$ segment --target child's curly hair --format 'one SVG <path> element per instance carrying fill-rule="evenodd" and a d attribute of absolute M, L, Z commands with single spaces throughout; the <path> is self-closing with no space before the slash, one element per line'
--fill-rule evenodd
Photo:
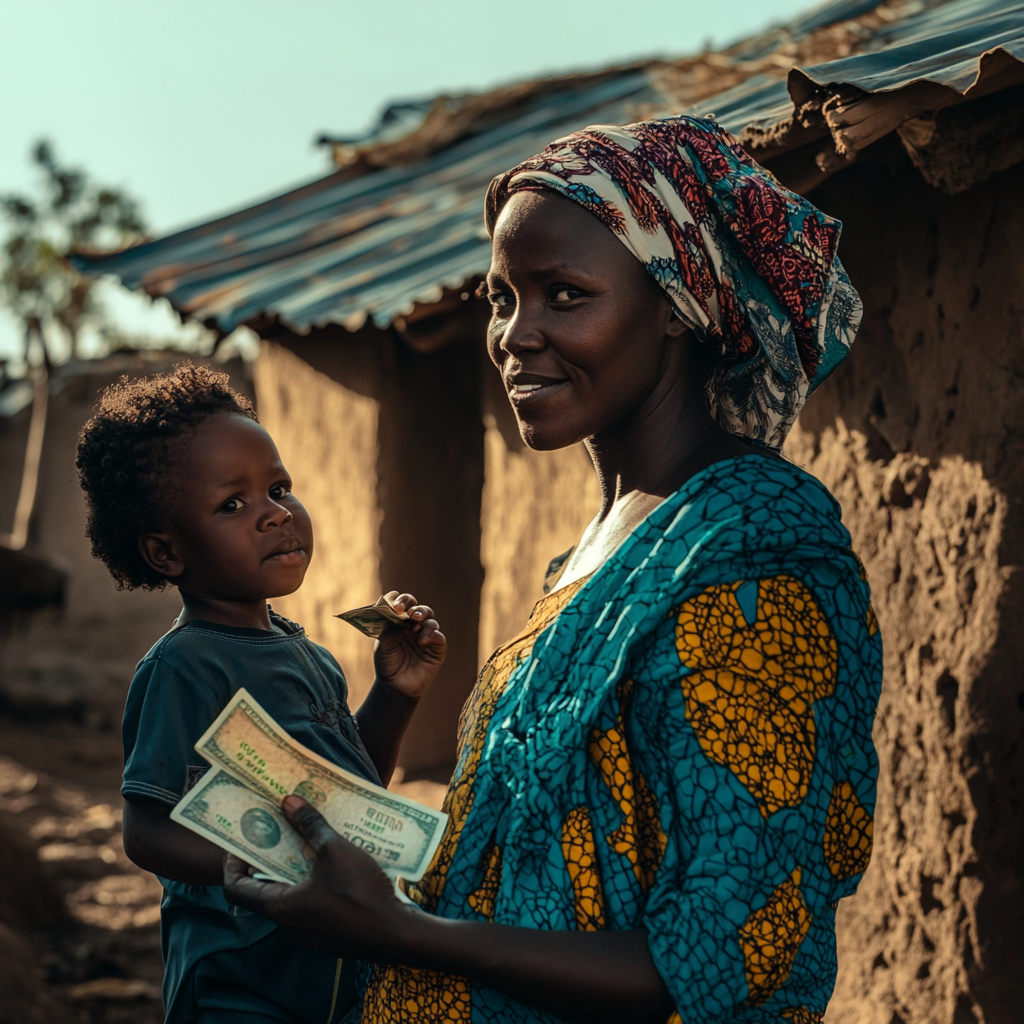
<path fill-rule="evenodd" d="M 138 550 L 138 537 L 166 528 L 164 504 L 173 445 L 182 435 L 195 429 L 207 416 L 222 412 L 234 413 L 258 420 L 250 400 L 231 389 L 228 374 L 186 362 L 171 372 L 133 380 L 126 377 L 104 390 L 93 417 L 84 425 L 79 436 L 76 461 L 80 483 L 86 497 L 87 515 L 86 533 L 92 544 L 92 553 L 106 565 L 120 589 L 164 589 L 168 581 L 145 563 Z"/>

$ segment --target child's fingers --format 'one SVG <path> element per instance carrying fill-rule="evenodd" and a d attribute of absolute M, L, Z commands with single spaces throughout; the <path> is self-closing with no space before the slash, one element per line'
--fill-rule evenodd
<path fill-rule="evenodd" d="M 436 619 L 430 619 L 422 624 L 422 628 L 417 638 L 418 645 L 426 645 L 431 643 L 446 642 L 443 633 L 440 632 L 438 623 Z"/>
<path fill-rule="evenodd" d="M 417 632 L 421 632 L 421 627 L 429 620 L 434 619 L 435 615 L 433 609 L 425 605 L 414 605 L 407 610 L 411 621 L 416 624 L 415 628 Z"/>

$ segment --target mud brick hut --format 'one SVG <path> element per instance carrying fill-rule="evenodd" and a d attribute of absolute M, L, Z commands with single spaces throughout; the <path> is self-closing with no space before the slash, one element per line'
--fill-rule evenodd
<path fill-rule="evenodd" d="M 470 296 L 488 265 L 489 245 L 481 225 L 483 191 L 490 177 L 574 128 L 674 112 L 713 113 L 781 180 L 845 222 L 841 255 L 865 302 L 865 323 L 849 360 L 820 391 L 793 432 L 788 453 L 834 490 L 870 576 L 886 644 L 886 679 L 876 730 L 882 766 L 873 861 L 859 893 L 840 908 L 840 979 L 827 1019 L 833 1024 L 1010 1024 L 1024 1014 L 1024 898 L 1024 681 L 1024 337 L 1024 5 L 982 0 L 842 1 L 722 52 L 676 61 L 658 61 L 392 108 L 365 139 L 329 140 L 338 169 L 323 179 L 239 213 L 83 265 L 159 297 L 224 334 L 247 324 L 265 340 L 255 379 L 258 405 L 319 524 L 319 558 L 302 593 L 280 603 L 348 666 L 357 700 L 370 678 L 368 646 L 331 614 L 400 584 L 432 600 L 452 640 L 452 656 L 402 751 L 407 773 L 451 766 L 455 720 L 481 658 L 521 624 L 537 596 L 546 561 L 573 543 L 598 502 L 583 450 L 536 454 L 523 448 L 481 346 L 486 310 Z"/>
<path fill-rule="evenodd" d="M 85 508 L 74 465 L 78 433 L 90 415 L 101 390 L 124 376 L 136 377 L 169 369 L 183 358 L 181 352 L 118 352 L 102 360 L 72 361 L 54 369 L 45 385 L 48 396 L 32 512 L 23 548 L 0 545 L 0 711 L 22 717 L 72 716 L 100 729 L 118 729 L 127 687 L 139 659 L 170 625 L 181 606 L 176 593 L 142 594 L 118 593 L 105 568 L 93 558 L 84 532 Z M 32 412 L 32 386 L 14 381 L 0 391 L 0 524 L 7 526 L 16 518 Z M 252 395 L 252 385 L 241 359 L 220 364 L 239 391 Z"/>

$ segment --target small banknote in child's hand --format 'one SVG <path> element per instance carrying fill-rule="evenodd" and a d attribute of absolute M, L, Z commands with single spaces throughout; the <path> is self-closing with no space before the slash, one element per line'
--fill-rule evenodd
<path fill-rule="evenodd" d="M 376 639 L 380 637 L 389 624 L 408 621 L 410 617 L 406 612 L 398 613 L 387 596 L 382 595 L 375 604 L 357 608 L 337 614 L 336 617 L 350 623 L 361 632 L 370 637 Z"/>

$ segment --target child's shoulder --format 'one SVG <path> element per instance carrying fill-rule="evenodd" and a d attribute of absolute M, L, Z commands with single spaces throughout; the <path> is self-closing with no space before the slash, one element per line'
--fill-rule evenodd
<path fill-rule="evenodd" d="M 257 630 L 235 630 L 199 620 L 193 620 L 181 626 L 176 626 L 159 638 L 137 665 L 137 675 L 151 673 L 158 668 L 165 670 L 193 670 L 200 665 L 212 666 L 257 660 L 265 653 L 266 640 L 287 639 L 277 634 L 267 634 L 264 639 Z"/>
<path fill-rule="evenodd" d="M 158 668 L 169 670 L 179 669 L 193 671 L 200 666 L 215 670 L 219 667 L 245 668 L 249 671 L 257 671 L 271 664 L 281 666 L 300 656 L 298 648 L 305 649 L 307 658 L 311 652 L 320 660 L 335 661 L 329 651 L 308 638 L 302 626 L 271 611 L 271 622 L 276 627 L 274 632 L 225 626 L 200 620 L 192 620 L 163 634 L 137 665 L 137 674 L 150 674 Z"/>
<path fill-rule="evenodd" d="M 158 639 L 139 663 L 140 668 L 148 663 L 173 662 L 180 660 L 187 660 L 196 653 L 207 651 L 218 643 L 218 634 L 211 630 L 205 629 L 199 624 L 191 622 L 181 626 L 175 626 Z"/>
<path fill-rule="evenodd" d="M 183 625 L 172 628 L 155 643 L 143 660 L 181 657 L 213 651 L 223 652 L 235 648 L 266 648 L 287 645 L 289 641 L 307 639 L 302 626 L 271 611 L 270 616 L 272 624 L 278 628 L 273 632 L 262 630 L 228 626 L 199 619 L 193 619 Z"/>

